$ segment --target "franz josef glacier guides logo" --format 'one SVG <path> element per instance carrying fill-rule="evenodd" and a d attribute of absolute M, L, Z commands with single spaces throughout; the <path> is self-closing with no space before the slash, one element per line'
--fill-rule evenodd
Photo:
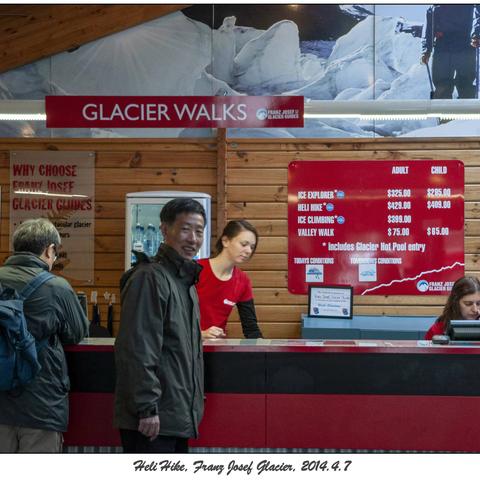
<path fill-rule="evenodd" d="M 429 287 L 429 283 L 425 280 L 424 281 L 423 279 L 418 281 L 416 286 L 419 291 L 421 292 L 425 292 L 427 291 Z"/>
<path fill-rule="evenodd" d="M 266 120 L 268 116 L 268 112 L 266 108 L 261 108 L 257 110 L 256 115 L 257 119 L 261 121 Z"/>

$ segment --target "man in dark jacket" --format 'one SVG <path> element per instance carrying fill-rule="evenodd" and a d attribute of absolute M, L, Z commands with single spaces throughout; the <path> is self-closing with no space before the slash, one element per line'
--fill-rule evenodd
<path fill-rule="evenodd" d="M 456 85 L 459 98 L 475 98 L 476 94 L 474 83 L 476 72 L 475 48 L 479 48 L 478 41 L 480 34 L 478 21 L 479 17 L 479 10 L 476 5 L 456 4 L 442 4 L 431 6 L 427 11 L 423 34 L 421 63 L 428 64 L 433 49 L 432 68 L 432 80 L 435 87 L 434 99 L 451 98 Z"/>
<path fill-rule="evenodd" d="M 120 430 L 123 448 L 125 453 L 183 453 L 188 451 L 188 439 L 198 435 L 198 426 L 203 414 L 203 359 L 198 300 L 195 285 L 201 268 L 193 259 L 202 245 L 206 218 L 205 212 L 201 204 L 190 198 L 178 198 L 167 203 L 160 213 L 161 229 L 164 239 L 154 259 L 149 259 L 146 255 L 138 254 L 139 260 L 136 266 L 125 273 L 121 280 L 122 307 L 119 332 L 115 344 L 116 376 L 115 407 L 115 424 Z"/>
<path fill-rule="evenodd" d="M 67 431 L 68 419 L 68 399 L 69 381 L 66 362 L 62 344 L 74 344 L 80 342 L 88 332 L 88 321 L 75 293 L 67 281 L 60 277 L 55 277 L 42 284 L 24 303 L 24 310 L 28 329 L 38 342 L 48 339 L 47 343 L 38 353 L 41 369 L 32 382 L 17 392 L 0 392 L 0 452 L 5 453 L 25 452 L 34 453 L 48 453 L 61 452 L 63 440 L 62 432 Z M 4 266 L 0 267 L 0 284 L 4 287 L 9 287 L 19 291 L 39 273 L 51 270 L 56 258 L 58 248 L 61 242 L 59 233 L 50 221 L 42 218 L 23 222 L 13 234 L 14 254 L 6 260 Z"/>

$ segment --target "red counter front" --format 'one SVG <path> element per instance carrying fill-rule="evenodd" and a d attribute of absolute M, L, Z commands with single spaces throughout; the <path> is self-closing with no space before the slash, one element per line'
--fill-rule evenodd
<path fill-rule="evenodd" d="M 424 341 L 378 341 L 222 340 L 207 342 L 204 346 L 206 374 L 205 384 L 206 396 L 205 413 L 200 430 L 200 438 L 191 442 L 191 447 L 250 448 L 295 448 L 421 451 L 480 451 L 478 436 L 480 429 L 480 344 L 436 346 Z M 70 427 L 65 437 L 65 445 L 84 446 L 120 446 L 118 433 L 112 426 L 114 373 L 113 346 L 103 339 L 90 339 L 88 343 L 66 349 L 72 383 Z"/>

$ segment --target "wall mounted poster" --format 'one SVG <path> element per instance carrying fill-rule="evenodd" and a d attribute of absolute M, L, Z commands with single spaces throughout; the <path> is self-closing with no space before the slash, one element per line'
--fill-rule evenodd
<path fill-rule="evenodd" d="M 17 151 L 10 154 L 10 247 L 13 251 L 12 236 L 17 226 L 27 219 L 43 217 L 50 219 L 60 233 L 62 245 L 58 253 L 58 258 L 53 268 L 54 272 L 78 284 L 92 284 L 94 276 L 94 223 L 95 155 L 91 152 L 27 151 Z"/>
<path fill-rule="evenodd" d="M 462 162 L 445 160 L 423 161 L 298 161 L 290 163 L 288 177 L 288 288 L 291 293 L 307 294 L 309 284 L 352 285 L 356 295 L 446 295 L 450 290 L 454 281 L 464 274 L 464 167 Z"/>
<path fill-rule="evenodd" d="M 0 74 L 2 98 L 42 100 L 49 95 L 63 95 L 59 102 L 70 102 L 71 97 L 86 95 L 123 97 L 135 95 L 184 97 L 193 96 L 303 96 L 306 102 L 319 100 L 355 102 L 359 100 L 386 101 L 427 100 L 435 93 L 436 98 L 449 99 L 459 106 L 466 100 L 478 98 L 475 76 L 475 49 L 471 48 L 470 35 L 479 36 L 478 6 L 452 2 L 444 5 L 412 4 L 237 4 L 233 3 L 193 4 L 181 10 L 98 39 Z M 302 128 L 232 128 L 227 135 L 233 138 L 299 138 L 448 137 L 479 136 L 478 120 L 455 119 L 444 124 L 433 117 L 400 120 L 347 118 L 318 118 L 308 116 Z M 216 136 L 213 128 L 196 128 L 192 131 L 186 126 L 142 129 L 102 125 L 98 128 L 86 121 L 83 128 L 47 129 L 44 121 L 0 121 L 0 137 L 106 137 L 143 138 Z M 432 22 L 447 26 L 454 43 L 445 37 L 432 49 Z M 454 68 L 450 68 L 449 55 L 458 60 L 457 75 L 453 83 Z M 430 50 L 430 75 L 425 63 L 424 50 Z M 134 108 L 125 113 L 132 117 L 139 116 Z M 88 117 L 96 115 L 90 107 Z"/>

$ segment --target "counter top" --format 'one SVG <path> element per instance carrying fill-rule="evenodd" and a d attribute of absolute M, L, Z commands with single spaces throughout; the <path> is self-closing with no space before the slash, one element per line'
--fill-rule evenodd
<path fill-rule="evenodd" d="M 204 352 L 294 352 L 311 353 L 315 352 L 336 353 L 379 353 L 390 354 L 401 353 L 430 354 L 480 354 L 480 342 L 452 342 L 448 345 L 435 345 L 430 341 L 420 340 L 314 340 L 290 339 L 219 339 L 204 341 Z M 67 351 L 83 351 L 87 350 L 104 351 L 112 351 L 115 338 L 87 338 L 78 345 L 65 347 Z"/>

